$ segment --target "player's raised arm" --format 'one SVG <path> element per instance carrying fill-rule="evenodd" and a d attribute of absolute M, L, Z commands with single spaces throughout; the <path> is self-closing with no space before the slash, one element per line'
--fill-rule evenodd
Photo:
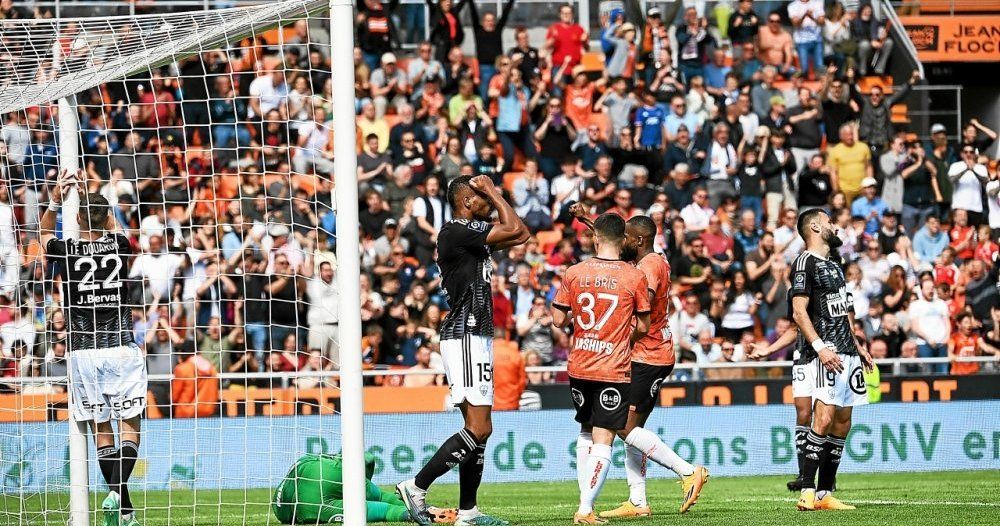
<path fill-rule="evenodd" d="M 484 176 L 477 176 L 472 178 L 468 185 L 491 204 L 498 212 L 499 220 L 488 233 L 486 243 L 494 249 L 503 249 L 527 242 L 530 237 L 530 233 L 527 227 L 488 177 Z"/>
<path fill-rule="evenodd" d="M 40 226 L 41 242 L 43 249 L 48 245 L 48 242 L 56 237 L 56 224 L 58 213 L 64 198 L 70 191 L 77 187 L 77 178 L 76 174 L 70 171 L 64 170 L 60 174 L 57 180 L 57 191 L 50 195 L 50 203 L 45 212 L 40 220 Z"/>
<path fill-rule="evenodd" d="M 586 206 L 581 201 L 569 206 L 569 211 L 573 217 L 574 217 L 582 223 L 589 229 L 592 231 L 594 230 L 594 222 L 589 216 Z"/>

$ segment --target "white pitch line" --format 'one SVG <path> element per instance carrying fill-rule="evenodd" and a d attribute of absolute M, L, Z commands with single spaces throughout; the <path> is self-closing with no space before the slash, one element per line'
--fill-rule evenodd
<path fill-rule="evenodd" d="M 859 500 L 847 498 L 846 502 L 850 504 L 871 505 L 906 505 L 929 506 L 966 506 L 979 507 L 1000 508 L 1000 502 L 988 502 L 932 501 L 877 500 Z M 770 497 L 755 497 L 753 498 L 733 498 L 723 499 L 724 502 L 742 502 L 747 503 L 766 502 L 794 503 L 798 500 L 792 498 Z M 544 506 L 550 509 L 575 509 L 578 505 L 574 503 L 552 503 Z M 508 510 L 523 510 L 523 506 L 492 506 L 491 509 Z"/>
<path fill-rule="evenodd" d="M 896 500 L 859 500 L 848 498 L 844 501 L 850 504 L 885 505 L 908 505 L 931 506 L 967 506 L 990 507 L 1000 507 L 1000 502 L 974 502 L 946 501 L 918 501 Z M 791 498 L 769 497 L 754 497 L 752 498 L 730 498 L 724 500 L 730 502 L 772 502 L 793 503 L 798 500 Z"/>

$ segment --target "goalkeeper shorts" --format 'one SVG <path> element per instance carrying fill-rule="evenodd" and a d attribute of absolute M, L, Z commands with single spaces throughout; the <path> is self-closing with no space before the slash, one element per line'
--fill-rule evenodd
<path fill-rule="evenodd" d="M 135 343 L 112 348 L 75 350 L 69 353 L 69 362 L 72 393 L 70 409 L 77 421 L 92 421 L 102 423 L 112 420 L 126 420 L 140 415 L 145 411 L 147 392 L 147 375 L 144 355 Z"/>
<path fill-rule="evenodd" d="M 440 349 L 450 390 L 449 402 L 453 405 L 458 405 L 465 401 L 474 406 L 492 406 L 494 398 L 493 373 L 493 338 L 468 334 L 460 339 L 445 339 L 440 341 Z"/>

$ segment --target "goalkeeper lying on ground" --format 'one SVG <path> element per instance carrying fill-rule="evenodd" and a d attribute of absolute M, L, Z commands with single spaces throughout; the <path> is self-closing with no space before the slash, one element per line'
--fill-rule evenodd
<path fill-rule="evenodd" d="M 276 517 L 283 524 L 293 524 L 343 522 L 343 502 L 341 455 L 314 455 L 310 454 L 300 458 L 293 466 L 274 493 L 272 507 Z M 380 490 L 371 480 L 374 473 L 375 457 L 366 453 L 366 498 L 367 518 L 369 522 L 398 522 L 411 520 L 407 510 L 397 495 Z M 457 512 L 453 509 L 429 508 L 436 523 L 454 522 Z"/>

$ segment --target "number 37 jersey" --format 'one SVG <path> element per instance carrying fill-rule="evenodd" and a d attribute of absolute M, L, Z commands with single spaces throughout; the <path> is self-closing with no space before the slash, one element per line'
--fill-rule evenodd
<path fill-rule="evenodd" d="M 126 237 L 120 234 L 103 236 L 93 241 L 51 239 L 46 246 L 46 253 L 50 261 L 55 261 L 63 283 L 62 296 L 70 328 L 69 350 L 114 348 L 134 342 L 131 308 L 125 304 L 128 298 L 127 259 L 132 250 Z"/>
<path fill-rule="evenodd" d="M 636 314 L 649 313 L 648 282 L 641 270 L 620 260 L 606 260 L 595 257 L 571 267 L 567 270 L 553 303 L 554 307 L 567 311 L 573 320 L 574 330 L 567 372 L 572 378 L 621 383 L 630 381 L 631 362 L 630 339 L 634 326 L 633 319 Z"/>

